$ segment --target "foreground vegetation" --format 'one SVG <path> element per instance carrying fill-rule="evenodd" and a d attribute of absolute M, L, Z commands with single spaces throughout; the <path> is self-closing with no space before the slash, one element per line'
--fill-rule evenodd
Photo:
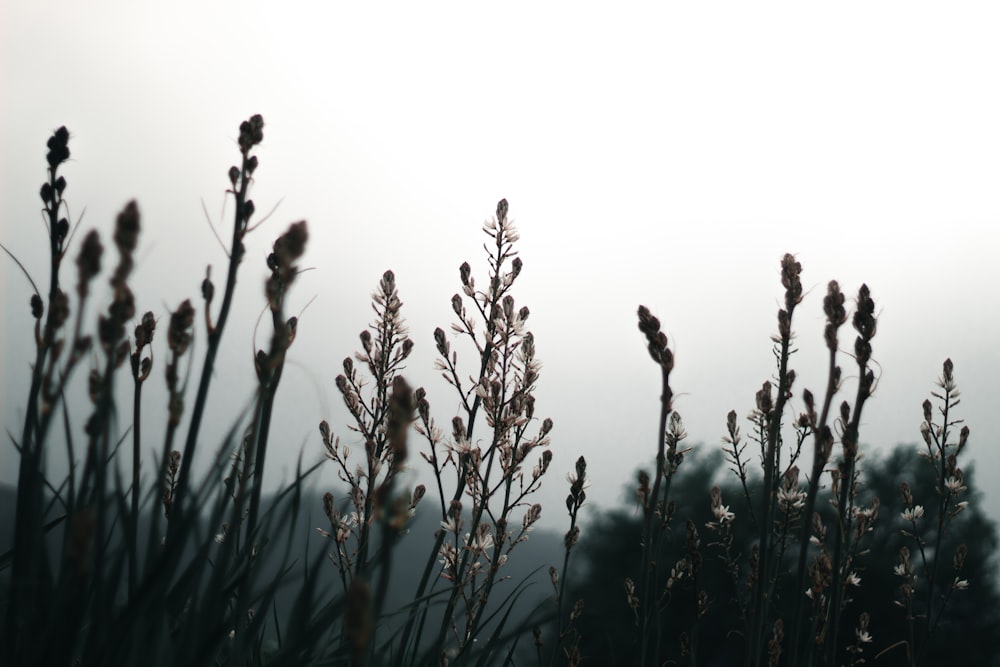
<path fill-rule="evenodd" d="M 41 189 L 49 241 L 50 284 L 30 298 L 36 346 L 24 424 L 12 438 L 20 457 L 12 549 L 0 559 L 4 664 L 577 664 L 591 657 L 593 664 L 732 664 L 936 664 L 945 649 L 961 655 L 951 638 L 956 608 L 965 623 L 991 623 L 989 615 L 971 619 L 964 599 L 976 589 L 996 592 L 984 560 L 995 538 L 991 524 L 969 509 L 971 479 L 959 460 L 971 434 L 955 413 L 959 395 L 952 363 L 946 360 L 932 398 L 923 404 L 921 466 L 899 487 L 873 484 L 859 446 L 863 411 L 878 382 L 872 348 L 877 331 L 876 306 L 868 286 L 860 286 L 850 316 L 840 286 L 831 280 L 823 304 L 829 379 L 821 391 L 799 390 L 791 361 L 794 316 L 803 299 L 800 263 L 789 254 L 780 263 L 784 295 L 774 342 L 776 374 L 757 391 L 745 436 L 735 410 L 726 421 L 726 455 L 741 502 L 706 475 L 692 474 L 704 487 L 687 485 L 686 432 L 672 404 L 674 357 L 659 320 L 643 306 L 638 309 L 638 326 L 661 377 L 660 437 L 634 487 L 638 519 L 583 525 L 588 463 L 579 456 L 569 477 L 563 554 L 535 565 L 552 585 L 547 599 L 528 605 L 528 578 L 508 579 L 511 561 L 520 557 L 543 509 L 533 498 L 552 467 L 551 421 L 536 413 L 534 390 L 540 373 L 527 307 L 517 305 L 512 290 L 523 269 L 505 199 L 486 226 L 487 273 L 478 285 L 470 263 L 461 263 L 451 332 L 435 329 L 436 367 L 455 391 L 461 408 L 439 427 L 425 389 L 413 386 L 399 373 L 412 350 L 394 275 L 385 271 L 373 294 L 374 321 L 360 335 L 361 350 L 345 359 L 335 383 L 351 416 L 344 439 L 324 420 L 318 438 L 341 483 L 322 498 L 321 548 L 294 552 L 283 531 L 317 534 L 303 506 L 306 468 L 270 503 L 262 494 L 274 402 L 299 322 L 285 310 L 309 238 L 306 222 L 293 223 L 273 244 L 263 296 L 270 316 L 270 343 L 253 358 L 258 385 L 250 414 L 231 417 L 232 428 L 207 470 L 194 470 L 209 393 L 256 207 L 250 195 L 264 123 L 255 115 L 239 126 L 240 163 L 227 172 L 234 214 L 222 295 L 208 273 L 201 284 L 201 311 L 185 300 L 166 319 L 166 432 L 152 436 L 142 429 L 142 387 L 152 377 L 157 315 L 139 312 L 129 283 L 142 220 L 133 201 L 118 215 L 113 238 L 118 257 L 110 276 L 111 297 L 92 334 L 83 319 L 84 307 L 105 259 L 97 232 L 86 233 L 76 253 L 77 276 L 73 303 L 60 278 L 71 235 L 60 169 L 69 157 L 69 133 L 62 127 L 48 140 L 48 178 Z M 404 581 L 393 575 L 401 540 L 419 512 L 435 518 L 416 578 Z M 91 410 L 81 424 L 71 408 L 75 370 L 84 360 L 91 369 L 86 384 Z M 204 356 L 199 372 L 187 372 L 197 321 L 203 322 Z M 114 405 L 122 367 L 132 380 L 131 413 Z M 50 479 L 45 459 L 64 455 L 72 464 L 66 479 Z M 407 489 L 400 473 L 420 465 L 432 483 Z M 620 546 L 619 571 L 601 563 L 601 544 Z M 848 353 L 840 349 L 847 321 L 855 331 Z M 402 606 L 394 604 L 400 585 L 413 587 Z M 858 377 L 853 393 L 843 399 L 846 375 Z M 53 424 L 66 450 L 54 452 Z M 192 402 L 187 382 L 197 376 Z M 570 560 L 583 549 L 581 568 Z M 115 424 L 132 422 L 123 436 Z"/>

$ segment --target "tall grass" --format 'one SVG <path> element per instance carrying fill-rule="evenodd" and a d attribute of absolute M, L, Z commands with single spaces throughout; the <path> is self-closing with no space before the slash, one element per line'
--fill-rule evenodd
<path fill-rule="evenodd" d="M 158 371 L 162 341 L 155 312 L 139 313 L 129 282 L 141 227 L 139 207 L 131 201 L 116 218 L 110 300 L 90 334 L 82 313 L 106 257 L 97 232 L 86 233 L 77 251 L 76 299 L 72 304 L 60 278 L 71 235 L 63 166 L 69 158 L 69 132 L 61 127 L 48 141 L 46 180 L 41 189 L 49 243 L 50 282 L 44 296 L 31 278 L 35 349 L 23 427 L 13 442 L 20 454 L 13 547 L 3 558 L 3 664 L 578 664 L 588 657 L 588 638 L 577 628 L 587 600 L 569 599 L 572 552 L 587 529 L 580 512 L 586 500 L 587 462 L 579 456 L 570 474 L 564 552 L 536 568 L 552 582 L 547 601 L 530 608 L 529 581 L 509 581 L 504 568 L 542 516 L 535 495 L 553 464 L 552 421 L 536 414 L 535 388 L 541 374 L 527 308 L 513 296 L 524 266 L 515 249 L 519 236 L 503 199 L 485 225 L 486 270 L 478 282 L 468 261 L 458 267 L 459 291 L 451 299 L 455 322 L 432 333 L 440 372 L 461 406 L 439 427 L 425 391 L 401 375 L 413 349 L 394 273 L 385 271 L 371 296 L 375 319 L 360 333 L 361 350 L 345 358 L 335 384 L 351 417 L 344 440 L 326 420 L 320 423 L 319 445 L 340 480 L 317 508 L 303 507 L 305 481 L 317 467 L 303 467 L 270 504 L 262 496 L 275 398 L 299 324 L 285 309 L 309 240 L 306 222 L 294 222 L 272 245 L 263 293 L 272 329 L 270 343 L 253 358 L 258 386 L 247 414 L 226 416 L 232 427 L 205 470 L 196 470 L 206 408 L 256 207 L 250 196 L 265 122 L 254 115 L 239 126 L 239 164 L 229 168 L 227 193 L 235 203 L 224 288 L 219 306 L 210 269 L 201 283 L 201 311 L 186 299 L 167 317 L 165 433 L 151 435 L 143 426 L 143 387 Z M 840 329 L 848 320 L 844 294 L 833 280 L 823 301 L 829 377 L 819 398 L 797 387 L 791 362 L 794 315 L 803 301 L 800 262 L 786 254 L 780 263 L 784 298 L 774 338 L 775 376 L 758 390 L 749 422 L 759 464 L 748 455 L 735 410 L 726 419 L 726 454 L 745 496 L 747 513 L 731 511 L 717 488 L 705 492 L 715 520 L 701 526 L 679 515 L 686 502 L 671 491 L 689 450 L 682 420 L 673 409 L 671 375 L 676 360 L 658 319 L 644 306 L 638 310 L 639 328 L 662 379 L 652 473 L 640 472 L 636 493 L 642 516 L 641 540 L 631 545 L 639 568 L 622 583 L 621 610 L 634 616 L 634 641 L 625 652 L 635 664 L 699 663 L 699 640 L 715 596 L 701 576 L 707 550 L 714 550 L 741 593 L 733 629 L 746 665 L 855 664 L 875 658 L 867 614 L 856 617 L 849 604 L 867 551 L 877 538 L 878 503 L 859 503 L 861 415 L 877 384 L 872 344 L 878 326 L 870 288 L 859 287 L 851 322 L 857 334 L 850 352 L 840 350 Z M 950 521 L 966 507 L 964 476 L 957 460 L 970 435 L 955 417 L 958 393 L 950 360 L 939 381 L 939 411 L 924 403 L 923 455 L 935 469 L 938 499 L 914 499 L 904 484 L 908 547 L 899 552 L 899 608 L 909 624 L 907 637 L 879 639 L 885 653 L 905 654 L 908 665 L 921 664 L 952 598 L 972 585 L 962 577 L 964 545 L 952 556 L 941 552 Z M 409 604 L 388 608 L 397 549 L 417 512 L 429 512 L 437 522 Z M 293 554 L 282 530 L 316 534 L 308 513 L 322 509 L 321 548 Z M 694 601 L 677 645 L 666 620 L 677 591 L 687 587 Z M 174 448 L 187 409 L 188 381 L 194 374 L 191 343 L 200 335 L 206 343 L 182 448 Z M 48 474 L 53 421 L 60 426 L 70 473 L 59 481 Z M 80 361 L 88 361 L 89 415 L 79 418 L 72 378 Z M 114 403 L 119 370 L 129 362 L 133 410 L 121 414 Z M 853 397 L 833 407 L 842 388 L 841 358 L 847 356 L 858 379 Z M 403 472 L 417 466 L 427 473 L 428 484 L 407 488 Z M 746 544 L 732 539 L 737 521 L 753 526 Z M 131 429 L 123 434 L 114 415 L 127 414 Z M 132 444 L 129 470 L 119 453 Z M 751 492 L 759 476 L 763 493 Z"/>

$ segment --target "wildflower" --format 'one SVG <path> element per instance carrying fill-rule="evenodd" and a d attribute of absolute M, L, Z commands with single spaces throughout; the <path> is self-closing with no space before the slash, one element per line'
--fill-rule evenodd
<path fill-rule="evenodd" d="M 447 533 L 457 533 L 459 529 L 458 520 L 456 517 L 449 515 L 447 519 L 440 522 L 441 528 Z"/>
<path fill-rule="evenodd" d="M 443 567 L 440 576 L 450 581 L 455 581 L 455 572 L 457 564 L 458 555 L 457 550 L 454 545 L 444 542 L 439 551 L 439 561 Z"/>
<path fill-rule="evenodd" d="M 540 504 L 535 503 L 526 511 L 522 519 L 522 532 L 530 532 L 533 528 L 535 523 L 540 519 L 542 508 Z"/>
<path fill-rule="evenodd" d="M 960 580 L 956 577 L 953 583 L 953 588 L 956 590 L 964 590 L 968 589 L 969 585 L 968 580 Z"/>
<path fill-rule="evenodd" d="M 856 629 L 856 633 L 859 643 L 871 643 L 873 640 L 871 636 L 867 631 L 863 631 L 860 629 Z"/>
<path fill-rule="evenodd" d="M 793 510 L 798 510 L 804 507 L 805 501 L 806 493 L 798 490 L 797 488 L 793 489 L 782 486 L 778 490 L 778 500 L 779 506 L 786 512 Z"/>
<path fill-rule="evenodd" d="M 665 586 L 665 590 L 669 590 L 678 582 L 690 573 L 690 566 L 688 560 L 682 557 L 672 569 L 670 576 Z"/>
<path fill-rule="evenodd" d="M 853 586 L 860 587 L 861 583 L 861 577 L 855 572 L 851 572 L 846 579 L 846 583 Z"/>
<path fill-rule="evenodd" d="M 948 491 L 955 494 L 959 494 L 966 490 L 966 486 L 963 484 L 963 480 L 959 479 L 954 476 L 949 476 L 945 481 L 945 486 Z"/>
<path fill-rule="evenodd" d="M 716 507 L 713 507 L 713 513 L 720 524 L 724 524 L 728 522 L 732 522 L 735 516 L 735 514 L 729 510 L 729 506 L 720 504 Z"/>
<path fill-rule="evenodd" d="M 873 505 L 868 507 L 855 507 L 853 510 L 855 519 L 862 520 L 866 520 L 871 519 L 876 516 L 877 510 L 876 506 Z"/>
<path fill-rule="evenodd" d="M 625 582 L 626 595 L 628 604 L 633 610 L 637 610 L 639 605 L 639 600 L 635 588 L 635 583 L 630 577 L 626 577 Z"/>
<path fill-rule="evenodd" d="M 465 536 L 466 543 L 470 545 L 470 549 L 473 553 L 482 554 L 492 547 L 494 543 L 492 534 L 489 532 L 490 526 L 484 523 L 480 525 L 480 529 L 475 537 L 469 542 L 471 536 L 468 532 Z"/>
<path fill-rule="evenodd" d="M 907 508 L 901 513 L 904 520 L 911 522 L 913 522 L 920 518 L 924 515 L 924 509 L 921 505 L 917 505 L 911 508 Z"/>

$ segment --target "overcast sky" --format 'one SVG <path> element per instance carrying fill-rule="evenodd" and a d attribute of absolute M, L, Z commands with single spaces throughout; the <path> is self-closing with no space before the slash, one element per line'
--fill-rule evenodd
<path fill-rule="evenodd" d="M 196 303 L 205 265 L 224 266 L 225 258 L 202 213 L 202 198 L 218 224 L 240 120 L 259 112 L 267 122 L 253 196 L 260 212 L 282 201 L 272 220 L 251 236 L 210 407 L 217 434 L 229 426 L 251 391 L 254 322 L 263 305 L 264 258 L 274 238 L 296 219 L 308 219 L 311 237 L 305 264 L 313 268 L 292 290 L 292 311 L 305 307 L 279 398 L 268 481 L 287 479 L 303 446 L 308 461 L 322 454 L 316 426 L 323 417 L 350 439 L 333 379 L 371 317 L 368 299 L 384 269 L 394 268 L 417 349 L 406 372 L 413 384 L 426 386 L 437 421 L 447 424 L 459 403 L 433 370 L 433 328 L 448 328 L 460 263 L 468 259 L 482 282 L 486 269 L 481 226 L 505 197 L 520 231 L 524 269 L 514 296 L 529 308 L 542 368 L 536 413 L 555 420 L 548 520 L 561 522 L 566 473 L 581 452 L 591 461 L 592 500 L 616 502 L 636 466 L 648 465 L 654 453 L 660 381 L 636 328 L 635 307 L 642 302 L 662 319 L 677 355 L 673 386 L 693 444 L 718 448 L 728 410 L 749 414 L 756 389 L 775 372 L 770 340 L 781 293 L 777 263 L 784 252 L 797 253 L 808 293 L 798 318 L 797 388 L 824 386 L 821 300 L 828 280 L 836 278 L 850 297 L 867 281 L 881 314 L 874 354 L 882 374 L 860 434 L 872 452 L 919 439 L 920 406 L 950 355 L 963 396 L 959 410 L 973 432 L 968 451 L 994 517 L 1000 515 L 1000 450 L 994 441 L 1000 371 L 1000 199 L 1000 39 L 1000 11 L 994 3 L 693 3 L 673 4 L 507 3 L 490 10 L 475 4 L 34 2 L 10 0 L 0 10 L 0 240 L 46 282 L 45 229 L 38 215 L 46 139 L 60 124 L 70 128 L 72 161 L 64 167 L 72 213 L 105 233 L 128 199 L 138 199 L 144 227 L 134 285 L 140 310 L 152 309 L 161 319 L 188 296 Z M 12 262 L 2 261 L 2 423 L 13 432 L 23 413 L 32 336 L 27 283 Z M 0 477 L 13 481 L 13 452 L 0 452 Z M 162 407 L 147 397 L 150 425 Z"/>

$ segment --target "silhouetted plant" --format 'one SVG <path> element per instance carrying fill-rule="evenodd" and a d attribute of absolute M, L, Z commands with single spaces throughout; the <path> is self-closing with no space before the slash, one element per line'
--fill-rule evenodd
<path fill-rule="evenodd" d="M 485 225 L 488 271 L 478 287 L 468 262 L 459 265 L 460 292 L 450 299 L 456 323 L 433 332 L 436 367 L 460 399 L 448 429 L 437 426 L 426 391 L 401 375 L 412 351 L 394 272 L 385 270 L 371 299 L 376 318 L 360 336 L 362 350 L 344 360 L 336 384 L 350 415 L 350 443 L 321 421 L 321 442 L 340 483 L 322 497 L 321 544 L 300 550 L 292 536 L 317 534 L 304 502 L 304 481 L 320 464 L 303 470 L 269 502 L 262 493 L 274 402 L 300 321 L 286 312 L 309 236 L 305 221 L 293 223 L 271 246 L 263 292 L 271 324 L 270 340 L 251 360 L 257 379 L 251 406 L 231 424 L 211 463 L 195 471 L 207 401 L 256 205 L 249 197 L 265 122 L 257 114 L 239 125 L 240 164 L 227 172 L 235 208 L 224 291 L 214 318 L 211 266 L 201 284 L 203 315 L 186 299 L 170 314 L 164 336 L 155 311 L 141 313 L 130 285 L 141 226 L 139 206 L 130 201 L 115 219 L 110 298 L 90 334 L 82 313 L 105 256 L 98 232 L 85 233 L 78 254 L 75 304 L 62 286 L 59 272 L 72 237 L 62 168 L 69 157 L 69 132 L 60 127 L 48 141 L 47 178 L 40 191 L 48 234 L 49 286 L 44 296 L 20 261 L 8 252 L 31 282 L 35 348 L 25 420 L 14 445 L 20 455 L 12 550 L 0 557 L 3 664 L 373 665 L 592 664 L 914 665 L 996 661 L 999 598 L 990 560 L 998 542 L 994 525 L 976 506 L 972 471 L 960 461 L 971 434 L 956 415 L 959 393 L 950 359 L 923 410 L 921 462 L 903 449 L 872 462 L 859 448 L 863 408 L 877 387 L 872 344 L 878 327 L 869 287 L 860 286 L 850 320 L 856 333 L 849 355 L 857 385 L 850 400 L 841 399 L 840 332 L 849 316 L 839 283 L 830 281 L 823 303 L 828 367 L 824 392 L 801 391 L 803 411 L 793 414 L 797 377 L 791 365 L 794 317 L 804 298 L 799 260 L 788 254 L 780 260 L 783 297 L 773 341 L 776 372 L 754 395 L 744 436 L 736 409 L 727 414 L 723 447 L 706 454 L 686 445 L 687 431 L 673 404 L 674 355 L 659 319 L 640 305 L 637 322 L 660 374 L 661 400 L 651 471 L 638 471 L 634 508 L 609 511 L 584 522 L 588 464 L 581 455 L 570 473 L 562 547 L 534 569 L 548 575 L 545 599 L 529 609 L 527 591 L 534 575 L 510 582 L 511 560 L 542 517 L 535 495 L 552 465 L 551 420 L 536 418 L 535 391 L 540 372 L 527 306 L 517 306 L 512 290 L 524 267 L 514 248 L 519 236 L 503 199 Z M 144 423 L 143 385 L 157 369 L 153 359 L 164 359 L 166 429 L 152 446 Z M 204 322 L 205 352 L 183 448 L 174 445 L 184 414 L 198 321 Z M 61 423 L 70 470 L 64 480 L 50 479 L 46 462 L 53 423 Z M 423 537 L 427 543 L 400 607 L 397 553 Z M 86 387 L 90 405 L 81 431 L 70 403 L 74 370 L 85 359 L 91 363 Z M 118 370 L 130 362 L 132 412 L 117 412 Z M 413 466 L 429 472 L 427 486 L 404 487 L 402 473 Z M 420 523 L 417 512 L 430 513 L 436 528 L 405 536 Z M 131 415 L 131 433 L 121 433 L 115 415 Z M 155 461 L 143 470 L 142 454 L 151 449 Z M 733 476 L 716 475 L 725 460 Z"/>

